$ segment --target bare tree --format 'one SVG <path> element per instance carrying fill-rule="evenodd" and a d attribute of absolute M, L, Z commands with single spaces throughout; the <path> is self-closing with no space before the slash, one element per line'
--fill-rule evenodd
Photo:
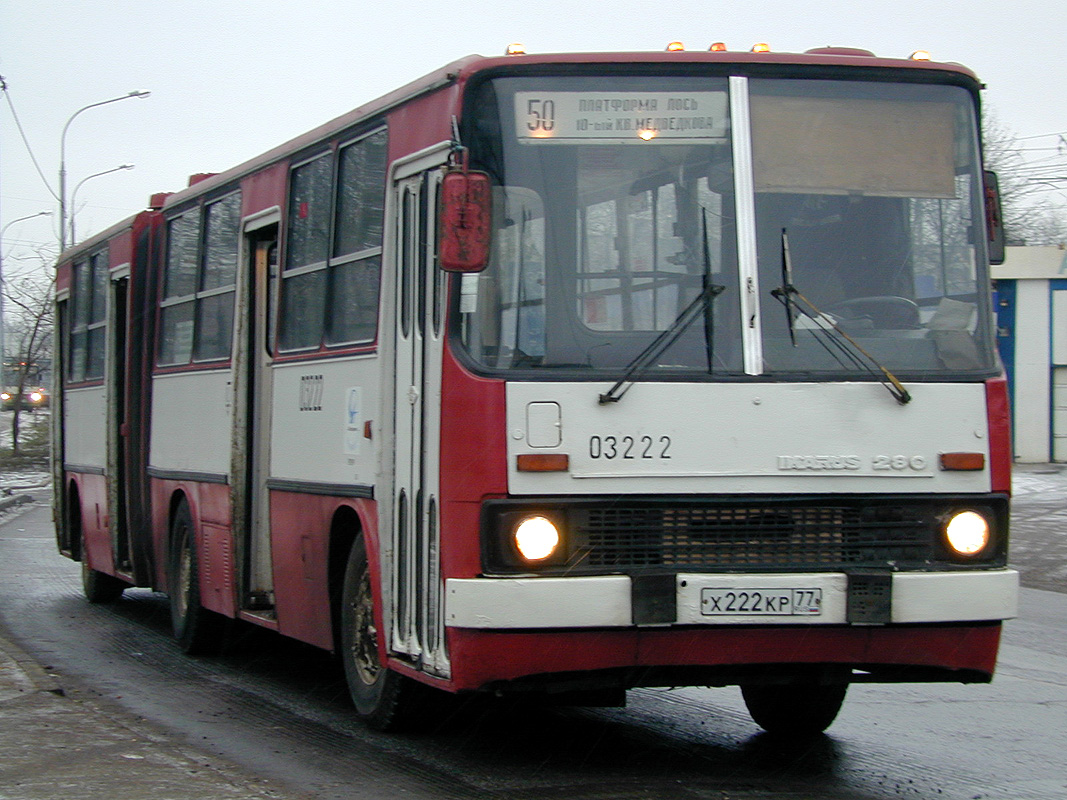
<path fill-rule="evenodd" d="M 5 370 L 7 380 L 12 381 L 13 395 L 12 440 L 12 456 L 20 455 L 20 425 L 23 399 L 32 377 L 37 375 L 43 363 L 50 362 L 54 321 L 54 278 L 49 271 L 38 270 L 4 281 L 5 323 L 5 340 L 11 367 Z"/>
<path fill-rule="evenodd" d="M 995 113 L 987 111 L 984 117 L 983 143 L 985 166 L 998 174 L 1005 228 L 1010 244 L 1037 245 L 1055 245 L 1067 242 L 1067 206 L 1063 192 L 1067 183 L 1050 179 L 1059 177 L 1055 173 L 1067 169 L 1067 147 L 1062 155 L 1054 148 L 1056 155 L 1033 160 L 1017 135 Z"/>

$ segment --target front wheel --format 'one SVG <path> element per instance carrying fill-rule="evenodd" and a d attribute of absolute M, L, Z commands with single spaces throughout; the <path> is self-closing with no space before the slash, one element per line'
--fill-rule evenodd
<path fill-rule="evenodd" d="M 379 653 L 379 637 L 384 634 L 376 626 L 374 598 L 365 548 L 362 538 L 357 538 L 350 553 L 344 580 L 341 615 L 341 657 L 351 698 L 358 714 L 371 728 L 386 731 L 415 727 L 421 712 L 426 710 L 438 692 L 383 666 Z"/>
<path fill-rule="evenodd" d="M 182 500 L 175 511 L 171 526 L 170 604 L 173 634 L 183 651 L 191 655 L 213 655 L 219 652 L 224 642 L 227 622 L 226 618 L 203 607 L 200 600 L 199 573 L 199 556 L 197 551 L 192 518 L 187 502 Z"/>
<path fill-rule="evenodd" d="M 741 687 L 743 698 L 751 716 L 757 724 L 769 733 L 798 736 L 812 736 L 823 732 L 832 724 L 843 704 L 848 687 L 847 683 L 823 685 L 812 683 L 794 683 L 785 685 L 749 685 Z"/>

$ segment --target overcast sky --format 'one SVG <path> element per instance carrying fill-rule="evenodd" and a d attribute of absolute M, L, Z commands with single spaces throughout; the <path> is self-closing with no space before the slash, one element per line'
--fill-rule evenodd
<path fill-rule="evenodd" d="M 738 51 L 764 40 L 775 50 L 796 52 L 823 45 L 862 47 L 886 57 L 905 57 L 921 47 L 938 60 L 964 62 L 989 86 L 984 100 L 1027 146 L 1056 148 L 1059 139 L 1040 135 L 1067 133 L 1067 57 L 1061 35 L 1067 28 L 1067 3 L 1057 0 L 947 2 L 943 0 L 750 0 L 728 3 L 717 0 L 494 0 L 389 2 L 360 0 L 168 0 L 1 0 L 0 5 L 0 71 L 48 186 L 34 168 L 5 97 L 0 99 L 0 224 L 56 206 L 62 125 L 78 108 L 137 90 L 151 90 L 147 99 L 129 99 L 84 112 L 70 125 L 66 150 L 69 193 L 82 178 L 130 162 L 137 168 L 92 179 L 79 188 L 75 204 L 79 240 L 143 209 L 151 193 L 183 189 L 190 173 L 222 171 L 468 53 L 498 56 L 509 42 L 523 42 L 530 52 L 605 51 L 658 51 L 673 39 L 700 50 L 717 40 Z M 18 271 L 30 247 L 56 243 L 56 222 L 48 217 L 12 224 L 3 238 L 4 275 Z"/>

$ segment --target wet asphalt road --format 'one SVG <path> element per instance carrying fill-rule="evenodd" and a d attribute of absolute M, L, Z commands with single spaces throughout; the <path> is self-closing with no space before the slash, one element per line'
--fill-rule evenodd
<path fill-rule="evenodd" d="M 231 761 L 306 798 L 613 798 L 734 798 L 944 798 L 954 800 L 1061 800 L 1067 789 L 1067 474 L 1036 468 L 1017 472 L 1012 561 L 1024 574 L 1024 588 L 1020 618 L 1007 624 L 997 677 L 991 685 L 854 686 L 829 735 L 807 743 L 776 742 L 751 723 L 736 689 L 637 690 L 626 709 L 568 710 L 519 709 L 473 703 L 458 709 L 427 734 L 402 736 L 370 732 L 352 717 L 340 671 L 329 655 L 249 628 L 221 659 L 192 659 L 181 654 L 170 638 L 166 598 L 143 590 L 131 591 L 114 607 L 89 606 L 82 598 L 77 565 L 56 555 L 48 507 L 39 504 L 0 521 L 0 622 L 7 635 L 58 676 L 69 690 L 90 696 L 117 716 L 130 715 L 155 723 L 169 738 Z"/>

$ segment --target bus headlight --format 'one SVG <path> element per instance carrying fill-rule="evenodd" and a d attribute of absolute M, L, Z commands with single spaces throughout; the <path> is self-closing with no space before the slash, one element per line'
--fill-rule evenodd
<path fill-rule="evenodd" d="M 559 530 L 553 522 L 544 516 L 530 516 L 521 520 L 515 528 L 513 535 L 515 545 L 518 552 L 528 562 L 538 562 L 546 560 L 556 553 L 561 543 L 561 538 Z"/>
<path fill-rule="evenodd" d="M 954 555 L 965 557 L 974 557 L 983 553 L 991 543 L 992 533 L 990 523 L 984 515 L 969 510 L 955 513 L 947 520 L 944 529 L 945 540 L 949 548 Z"/>

